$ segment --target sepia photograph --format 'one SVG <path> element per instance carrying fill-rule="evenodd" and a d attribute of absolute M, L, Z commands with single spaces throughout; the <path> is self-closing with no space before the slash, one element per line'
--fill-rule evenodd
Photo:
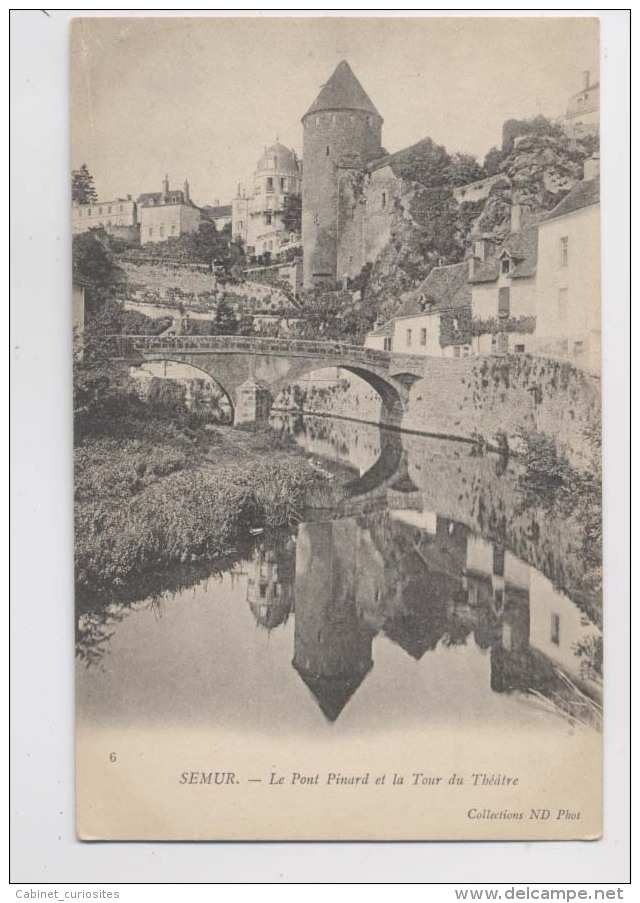
<path fill-rule="evenodd" d="M 71 178 L 75 567 L 76 762 L 77 833 L 80 840 L 598 840 L 602 835 L 603 636 L 600 239 L 600 47 L 598 17 L 150 17 L 76 17 L 71 28 Z"/>

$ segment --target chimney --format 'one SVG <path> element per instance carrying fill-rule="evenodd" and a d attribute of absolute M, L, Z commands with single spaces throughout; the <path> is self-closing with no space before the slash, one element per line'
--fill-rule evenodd
<path fill-rule="evenodd" d="M 493 253 L 493 242 L 490 235 L 484 235 L 479 240 L 474 241 L 473 256 L 480 262 L 485 262 L 488 257 Z"/>
<path fill-rule="evenodd" d="M 510 231 L 513 233 L 520 231 L 522 225 L 523 213 L 522 205 L 518 203 L 512 203 L 510 215 L 511 216 L 510 225 Z"/>
<path fill-rule="evenodd" d="M 583 180 L 588 181 L 595 179 L 599 174 L 599 153 L 595 153 L 584 162 L 583 171 Z"/>
<path fill-rule="evenodd" d="M 168 198 L 169 188 L 169 181 L 168 176 L 169 175 L 165 174 L 165 178 L 163 181 L 162 198 L 165 202 Z"/>
<path fill-rule="evenodd" d="M 588 90 L 590 86 L 590 71 L 588 70 L 584 70 L 583 73 L 583 90 Z"/>
<path fill-rule="evenodd" d="M 183 188 L 184 199 L 185 203 L 189 203 L 190 201 L 189 186 L 188 180 L 185 179 L 184 185 Z"/>

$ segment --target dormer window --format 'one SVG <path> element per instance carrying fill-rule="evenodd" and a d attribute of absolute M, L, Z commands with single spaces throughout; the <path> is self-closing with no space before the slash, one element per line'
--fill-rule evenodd
<path fill-rule="evenodd" d="M 508 256 L 504 256 L 501 260 L 501 273 L 508 274 L 511 270 L 511 258 Z"/>

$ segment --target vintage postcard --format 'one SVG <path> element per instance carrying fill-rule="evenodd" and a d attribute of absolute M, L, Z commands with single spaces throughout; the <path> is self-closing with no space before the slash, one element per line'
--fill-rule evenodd
<path fill-rule="evenodd" d="M 77 832 L 82 840 L 596 840 L 602 833 L 602 638 L 599 158 L 599 25 L 597 17 L 157 17 L 75 18 L 71 46 L 77 714 Z"/>

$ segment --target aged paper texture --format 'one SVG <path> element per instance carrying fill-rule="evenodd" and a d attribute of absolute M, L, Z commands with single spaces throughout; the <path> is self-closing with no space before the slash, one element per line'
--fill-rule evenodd
<path fill-rule="evenodd" d="M 75 18 L 71 35 L 77 694 L 77 831 L 83 840 L 597 840 L 602 832 L 602 645 L 598 19 L 594 18 L 308 18 L 158 18 Z"/>

